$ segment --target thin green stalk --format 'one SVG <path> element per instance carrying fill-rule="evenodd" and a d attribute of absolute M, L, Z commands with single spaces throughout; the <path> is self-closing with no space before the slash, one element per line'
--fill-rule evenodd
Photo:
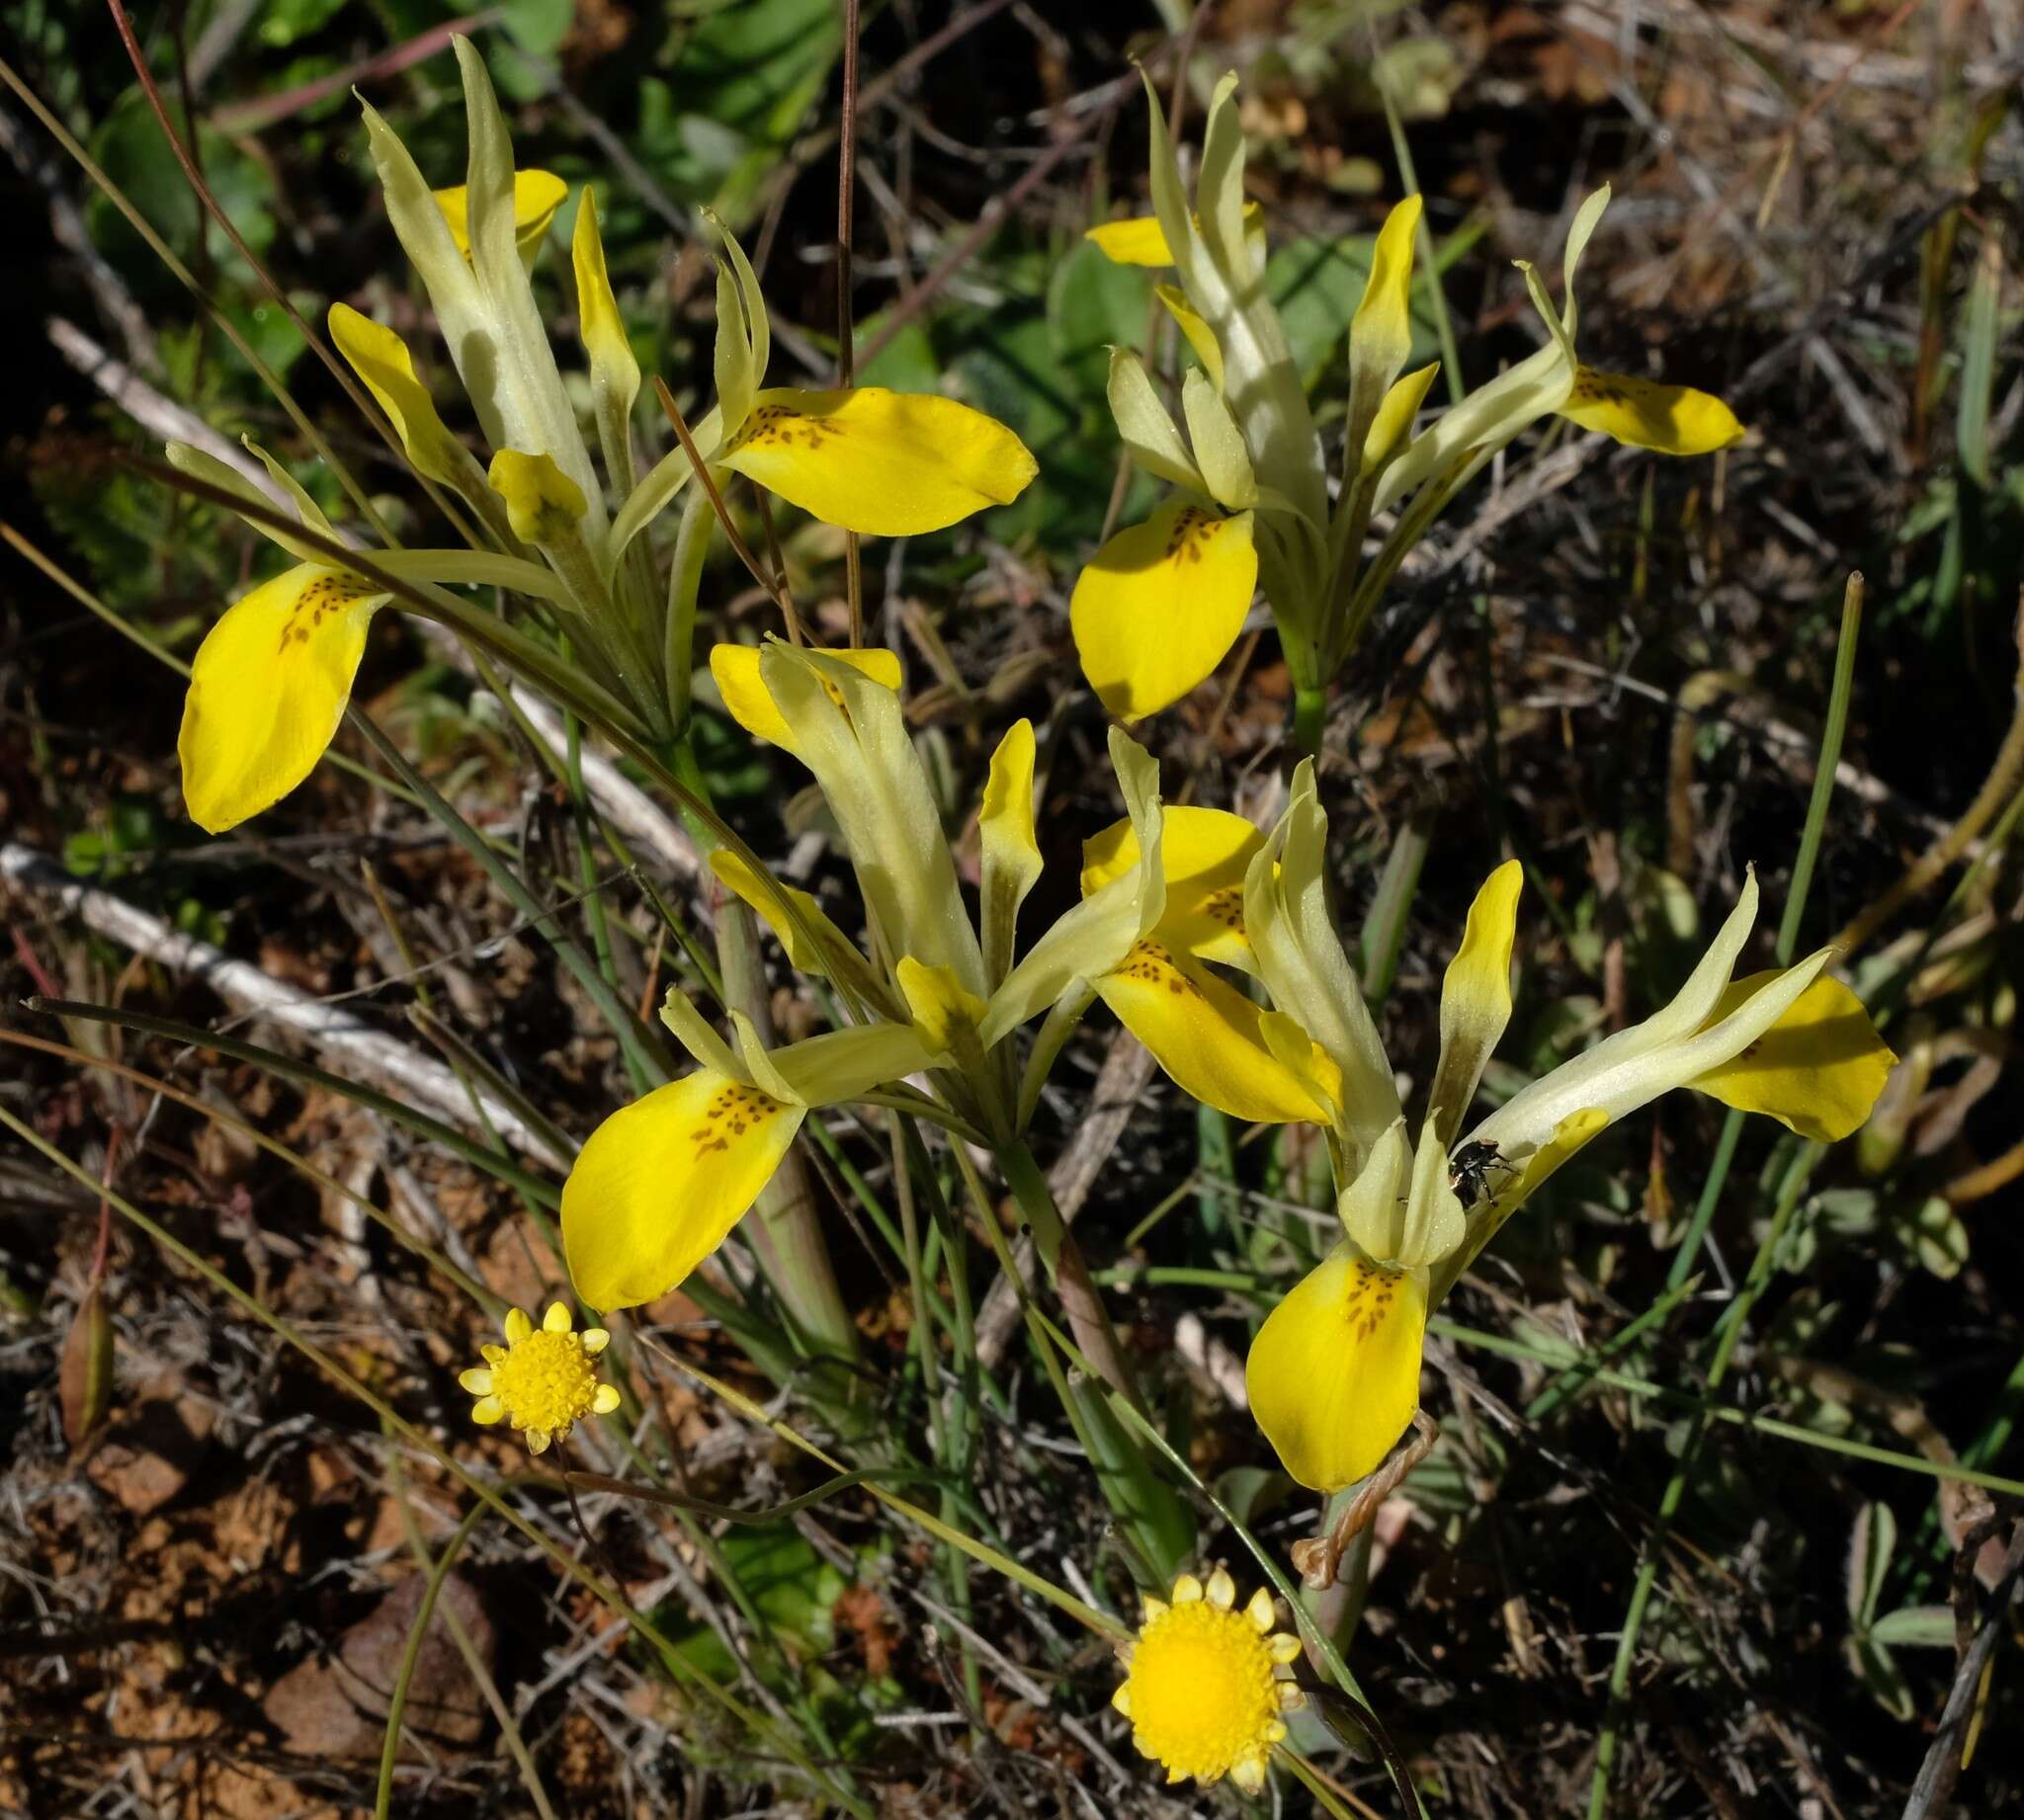
<path fill-rule="evenodd" d="M 454 1606 L 443 1607 L 445 1624 L 473 1681 L 492 1713 L 540 1820 L 557 1820 L 519 1724 Z M 395 1488 L 397 1508 L 409 1546 L 423 1572 L 432 1571 L 434 1565 L 425 1539 L 416 1521 L 397 1449 L 387 1448 L 389 1475 Z"/>
<path fill-rule="evenodd" d="M 1698 1276 L 1666 1291 L 1608 1340 L 1604 1346 L 1571 1362 L 1524 1410 L 1529 1421 L 1543 1421 L 1580 1393 L 1587 1384 L 1597 1380 L 1597 1373 L 1613 1359 L 1622 1355 L 1645 1332 L 1655 1327 L 1662 1329 L 1668 1323 L 1673 1309 L 1696 1289 L 1701 1280 Z"/>
<path fill-rule="evenodd" d="M 486 1505 L 478 1502 L 471 1507 L 429 1569 L 427 1581 L 405 1644 L 391 1690 L 382 1745 L 375 1806 L 375 1820 L 388 1820 L 395 1765 L 408 1693 L 441 1589 L 459 1553 L 480 1521 L 490 1513 Z"/>
<path fill-rule="evenodd" d="M 1113 1644 L 1129 1641 L 1133 1633 L 1120 1621 L 1007 1556 L 938 1519 L 867 1477 L 863 1488 L 883 1505 L 939 1539 L 959 1547 L 976 1561 L 1017 1584 Z M 769 1430 L 783 1441 L 838 1473 L 846 1470 L 841 1463 L 783 1420 L 772 1415 L 738 1390 L 643 1335 L 641 1342 L 674 1368 L 710 1390 L 741 1416 Z"/>
<path fill-rule="evenodd" d="M 1705 1411 L 1711 1420 L 1821 1450 L 1938 1480 L 1971 1484 L 2008 1496 L 2024 1497 L 2024 1481 L 1985 1471 L 1977 1464 L 1940 1461 L 1918 1454 L 1858 1442 L 1729 1405 L 1708 1404 Z M 1551 1365 L 1565 1361 L 1567 1349 L 1534 1345 L 1524 1340 L 1487 1333 L 1435 1315 L 1428 1320 L 1428 1332 L 1455 1343 L 1515 1360 Z M 1566 1369 L 1584 1383 L 1592 1383 L 1687 1409 L 1700 1410 L 1706 1401 L 1701 1393 L 1677 1389 L 1626 1371 L 1592 1363 L 1593 1355 L 1584 1355 Z"/>
<path fill-rule="evenodd" d="M 109 1024 L 161 1036 L 197 1049 L 210 1049 L 250 1063 L 297 1083 L 321 1088 L 391 1119 L 413 1133 L 439 1145 L 521 1192 L 536 1204 L 553 1210 L 560 1207 L 559 1189 L 528 1171 L 498 1149 L 489 1149 L 446 1122 L 414 1109 L 398 1099 L 287 1053 L 199 1027 L 120 1008 L 35 996 L 24 1002 L 27 1010 L 62 1018 Z"/>
<path fill-rule="evenodd" d="M 1852 572 L 1846 585 L 1828 708 L 1805 827 L 1775 950 L 1780 967 L 1790 964 L 1808 896 L 1837 771 L 1852 692 L 1854 659 L 1863 602 L 1863 577 Z M 1710 1171 L 1688 1227 L 1668 1269 L 1666 1289 L 1676 1289 L 1693 1272 L 1739 1142 L 1743 1114 L 1732 1109 L 1727 1116 Z"/>
<path fill-rule="evenodd" d="M 1011 1139 L 994 1150 L 1007 1187 L 1017 1200 L 1034 1240 L 1034 1245 L 1080 1346 L 1096 1363 L 1089 1368 L 1134 1404 L 1142 1402 L 1107 1310 L 1055 1203 L 1048 1180 L 1023 1139 Z"/>
<path fill-rule="evenodd" d="M 1457 345 L 1446 301 L 1431 228 L 1423 210 L 1418 224 L 1415 245 L 1419 269 L 1431 304 L 1442 357 L 1443 376 L 1452 405 L 1461 403 L 1467 394 Z M 1390 135 L 1406 194 L 1421 194 L 1403 123 L 1389 84 L 1382 80 L 1376 84 L 1384 105 Z"/>
<path fill-rule="evenodd" d="M 1864 598 L 1864 578 L 1860 572 L 1850 572 L 1845 588 L 1827 718 L 1815 766 L 1815 776 L 1801 843 L 1776 942 L 1775 956 L 1781 968 L 1791 964 L 1825 824 L 1845 733 Z"/>

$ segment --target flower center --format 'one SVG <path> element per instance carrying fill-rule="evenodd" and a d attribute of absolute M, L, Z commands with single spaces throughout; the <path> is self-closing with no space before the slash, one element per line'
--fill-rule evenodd
<path fill-rule="evenodd" d="M 1134 1650 L 1128 1683 L 1131 1716 L 1138 1746 L 1177 1776 L 1192 1776 L 1207 1783 L 1221 1778 L 1241 1760 L 1263 1757 L 1275 1739 L 1279 1700 L 1267 1641 L 1244 1614 L 1199 1600 L 1169 1608 L 1145 1626 Z"/>
<path fill-rule="evenodd" d="M 597 1387 L 595 1370 L 578 1335 L 538 1329 L 508 1349 L 507 1357 L 493 1367 L 493 1393 L 504 1404 L 514 1427 L 555 1433 L 590 1414 Z"/>

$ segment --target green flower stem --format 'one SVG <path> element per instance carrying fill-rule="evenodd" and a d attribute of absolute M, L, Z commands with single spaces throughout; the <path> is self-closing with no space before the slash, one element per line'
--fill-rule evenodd
<path fill-rule="evenodd" d="M 1767 1236 L 1755 1256 L 1747 1280 L 1722 1317 L 1705 1385 L 1644 1544 L 1609 1682 L 1608 1706 L 1598 1742 L 1590 1791 L 1589 1820 L 1604 1820 L 1633 1666 L 1644 1620 L 1671 1528 L 1696 1465 L 1702 1443 L 1715 1413 L 1714 1398 L 1726 1376 L 1732 1351 L 1747 1323 L 1749 1313 L 1769 1282 L 1789 1221 L 1826 1145 L 1807 1142 L 1786 1175 Z"/>
<path fill-rule="evenodd" d="M 663 629 L 663 676 L 669 719 L 678 736 L 686 735 L 691 712 L 696 614 L 702 574 L 716 521 L 706 490 L 699 486 L 688 489 L 674 547 Z"/>
<path fill-rule="evenodd" d="M 1297 689 L 1294 698 L 1292 734 L 1295 746 L 1300 755 L 1318 759 L 1324 730 L 1328 703 L 1328 695 L 1325 687 Z"/>
<path fill-rule="evenodd" d="M 385 1723 L 375 1807 L 375 1820 L 389 1820 L 393 1778 L 407 1697 L 421 1650 L 444 1582 L 457 1557 L 480 1521 L 490 1513 L 487 1504 L 474 1502 L 431 1567 L 405 1645 L 392 1688 Z"/>
<path fill-rule="evenodd" d="M 1057 1207 L 1045 1175 L 1023 1139 L 1011 1139 L 994 1150 L 1007 1186 L 1016 1200 L 1078 1346 L 1092 1363 L 1092 1370 L 1136 1408 L 1143 1405 L 1108 1313 L 1080 1252 Z"/>

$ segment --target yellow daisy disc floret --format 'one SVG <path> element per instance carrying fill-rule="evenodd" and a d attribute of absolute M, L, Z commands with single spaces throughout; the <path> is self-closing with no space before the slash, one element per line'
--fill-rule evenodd
<path fill-rule="evenodd" d="M 1166 1769 L 1169 1783 L 1191 1777 L 1206 1785 L 1227 1776 L 1253 1794 L 1262 1787 L 1271 1748 L 1287 1735 L 1281 1714 L 1302 1704 L 1302 1694 L 1278 1672 L 1302 1652 L 1298 1636 L 1273 1631 L 1275 1606 L 1262 1588 L 1241 1611 L 1235 1610 L 1235 1586 L 1228 1573 L 1218 1567 L 1206 1584 L 1191 1574 L 1176 1580 L 1170 1603 L 1147 1599 L 1145 1618 L 1135 1641 L 1123 1652 L 1128 1677 L 1113 1696 L 1113 1706 L 1132 1721 L 1137 1748 Z"/>
<path fill-rule="evenodd" d="M 610 1334 L 600 1327 L 573 1333 L 570 1312 L 559 1300 L 550 1305 L 539 1330 L 521 1308 L 510 1309 L 503 1322 L 506 1346 L 486 1345 L 480 1349 L 485 1365 L 465 1370 L 458 1379 L 463 1388 L 477 1398 L 471 1417 L 484 1426 L 507 1420 L 516 1431 L 524 1431 L 530 1451 L 538 1453 L 566 1436 L 574 1423 L 588 1415 L 611 1413 L 622 1401 L 616 1387 L 599 1383 L 592 1361 L 609 1344 Z"/>

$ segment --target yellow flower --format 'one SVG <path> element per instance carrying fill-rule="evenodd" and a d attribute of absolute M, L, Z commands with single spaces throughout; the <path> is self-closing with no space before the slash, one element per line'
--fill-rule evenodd
<path fill-rule="evenodd" d="M 1381 1463 L 1416 1411 L 1426 1317 L 1484 1243 L 1576 1151 L 1607 1127 L 1668 1092 L 1689 1087 L 1827 1143 L 1848 1135 L 1866 1118 L 1894 1060 L 1854 994 L 1822 972 L 1833 952 L 1823 949 L 1788 968 L 1731 979 L 1757 913 L 1755 876 L 1686 983 L 1666 1008 L 1543 1075 L 1468 1129 L 1479 1080 L 1512 1013 L 1510 973 L 1522 873 L 1515 862 L 1496 868 L 1478 893 L 1439 998 L 1440 1052 L 1416 1141 L 1409 1134 L 1390 1064 L 1327 912 L 1325 826 L 1308 762 L 1298 768 L 1287 817 L 1249 863 L 1242 925 L 1275 1009 L 1257 1026 L 1265 1041 L 1254 1065 L 1303 1072 L 1316 1043 L 1334 1071 L 1312 1079 L 1335 1173 L 1342 1234 L 1321 1262 L 1274 1308 L 1254 1340 L 1245 1374 L 1253 1415 L 1294 1479 L 1329 1493 L 1359 1481 Z M 1225 1034 L 1231 1066 L 1251 1026 Z"/>
<path fill-rule="evenodd" d="M 1170 1603 L 1146 1599 L 1144 1622 L 1124 1655 L 1127 1677 L 1113 1696 L 1112 1705 L 1132 1721 L 1137 1748 L 1166 1769 L 1169 1783 L 1191 1777 L 1206 1786 L 1227 1775 L 1248 1793 L 1262 1788 L 1270 1751 L 1287 1733 L 1281 1714 L 1302 1705 L 1303 1695 L 1277 1672 L 1302 1653 L 1297 1635 L 1273 1632 L 1274 1604 L 1262 1587 L 1240 1613 L 1234 1609 L 1235 1587 L 1229 1575 L 1219 1567 L 1206 1582 L 1185 1574 L 1175 1582 Z"/>
<path fill-rule="evenodd" d="M 620 1391 L 598 1381 L 593 1361 L 609 1344 L 610 1334 L 600 1327 L 573 1333 L 570 1312 L 561 1301 L 551 1303 L 540 1329 L 516 1306 L 503 1319 L 506 1346 L 487 1345 L 480 1348 L 485 1364 L 461 1373 L 459 1384 L 478 1399 L 472 1410 L 473 1420 L 485 1426 L 508 1420 L 516 1431 L 525 1431 L 529 1450 L 540 1454 L 552 1441 L 565 1440 L 573 1424 L 591 1414 L 608 1414 L 620 1406 Z"/>

